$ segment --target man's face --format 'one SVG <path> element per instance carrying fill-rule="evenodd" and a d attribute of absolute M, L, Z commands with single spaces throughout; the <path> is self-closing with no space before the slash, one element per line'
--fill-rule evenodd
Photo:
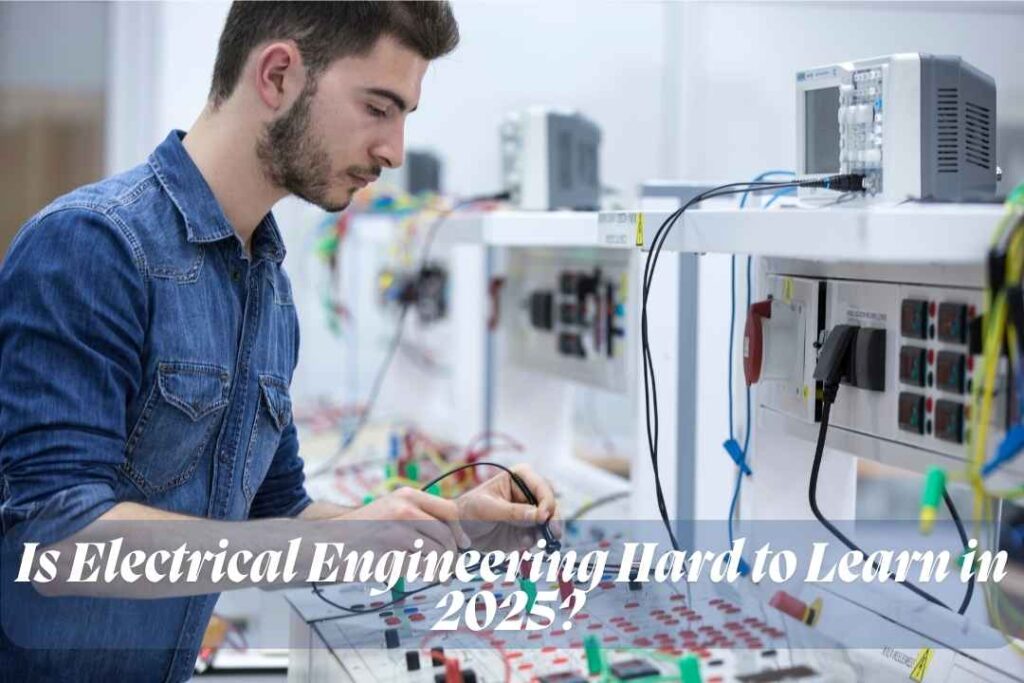
<path fill-rule="evenodd" d="M 382 36 L 368 55 L 335 60 L 317 79 L 308 79 L 305 88 L 290 108 L 267 126 L 257 149 L 267 175 L 275 185 L 330 212 L 340 211 L 347 207 L 356 191 L 376 179 L 383 167 L 400 167 L 404 157 L 404 128 L 406 115 L 418 106 L 422 80 L 428 61 L 388 36 Z"/>

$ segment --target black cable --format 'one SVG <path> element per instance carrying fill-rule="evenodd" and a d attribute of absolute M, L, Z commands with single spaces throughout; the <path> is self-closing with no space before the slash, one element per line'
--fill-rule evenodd
<path fill-rule="evenodd" d="M 539 501 L 519 475 L 509 468 L 499 463 L 486 461 L 478 461 L 458 466 L 439 475 L 429 482 L 421 487 L 421 491 L 426 491 L 429 487 L 458 472 L 479 466 L 488 466 L 497 468 L 508 474 L 512 482 L 518 487 L 529 504 L 537 506 Z M 547 549 L 551 551 L 560 550 L 561 544 L 550 530 L 549 523 L 546 521 L 537 525 L 538 529 L 545 540 Z"/>
<path fill-rule="evenodd" d="M 945 504 L 956 527 L 962 546 L 966 549 L 968 546 L 968 535 L 955 505 L 949 493 L 944 488 L 943 495 Z M 972 572 L 968 580 L 968 584 L 965 595 L 957 613 L 964 615 L 971 602 L 975 586 L 976 575 Z"/>
<path fill-rule="evenodd" d="M 507 473 L 523 494 L 529 503 L 536 506 L 538 501 L 532 492 L 518 475 L 509 468 L 499 463 L 486 461 L 478 461 L 461 465 L 446 471 L 442 473 L 426 484 L 421 486 L 421 490 L 425 491 L 430 487 L 451 476 L 461 471 L 479 466 L 490 466 L 495 467 Z"/>
<path fill-rule="evenodd" d="M 785 182 L 751 181 L 732 183 L 716 187 L 701 193 L 686 202 L 664 220 L 652 239 L 645 264 L 642 286 L 641 337 L 645 402 L 646 434 L 654 478 L 656 498 L 660 515 L 674 550 L 680 550 L 668 513 L 660 478 L 660 471 L 658 463 L 659 416 L 654 364 L 651 352 L 648 327 L 647 306 L 654 275 L 663 245 L 675 224 L 687 209 L 708 199 L 755 190 L 760 191 L 784 189 L 790 187 L 824 187 L 841 191 L 863 191 L 863 175 L 849 174 L 815 179 L 799 179 Z"/>
<path fill-rule="evenodd" d="M 345 454 L 368 423 L 370 416 L 378 398 L 389 370 L 403 337 L 406 318 L 412 302 L 402 302 L 396 326 L 384 359 L 378 369 L 366 401 L 356 424 L 346 437 L 339 449 L 308 476 L 313 477 L 329 472 L 341 457 Z M 461 200 L 437 217 L 428 229 L 419 261 L 417 273 L 422 272 L 427 263 L 432 245 L 443 222 L 453 213 L 465 207 L 484 201 L 501 201 L 511 197 L 508 191 L 495 194 L 476 196 Z"/>
<path fill-rule="evenodd" d="M 646 431 L 654 476 L 656 497 L 660 515 L 668 533 L 673 549 L 680 549 L 669 519 L 660 478 L 660 469 L 658 463 L 658 444 L 660 432 L 660 425 L 653 359 L 650 349 L 647 316 L 647 305 L 654 274 L 663 244 L 672 228 L 685 211 L 695 204 L 714 197 L 746 192 L 752 189 L 768 190 L 800 185 L 801 181 L 789 181 L 783 183 L 748 181 L 721 186 L 697 195 L 667 217 L 654 236 L 645 265 L 643 284 L 641 327 L 645 398 Z"/>
<path fill-rule="evenodd" d="M 817 499 L 817 485 L 829 423 L 832 401 L 826 400 L 823 403 L 819 433 L 810 476 L 808 496 L 811 510 L 818 522 L 849 549 L 867 558 L 868 554 L 844 534 L 823 515 L 818 506 Z M 902 581 L 888 574 L 888 578 L 893 578 L 896 583 L 932 603 L 952 611 L 948 605 L 908 581 Z M 956 525 L 962 544 L 966 549 L 968 538 L 960 517 L 950 496 L 944 491 L 944 500 Z M 964 614 L 971 600 L 974 588 L 974 575 L 968 581 L 967 591 L 958 613 Z M 872 560 L 873 569 L 880 571 L 878 561 Z"/>

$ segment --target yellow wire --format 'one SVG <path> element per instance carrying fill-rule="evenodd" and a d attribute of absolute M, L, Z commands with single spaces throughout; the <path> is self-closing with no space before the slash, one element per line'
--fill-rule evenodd
<path fill-rule="evenodd" d="M 969 447 L 969 463 L 965 477 L 972 488 L 974 503 L 974 535 L 979 541 L 979 550 L 985 550 L 984 536 L 980 533 L 979 524 L 986 529 L 995 523 L 992 517 L 992 496 L 1015 497 L 1024 493 L 1024 487 L 1007 491 L 991 491 L 986 489 L 981 473 L 985 460 L 988 429 L 991 422 L 994 385 L 1003 339 L 1008 336 L 1012 353 L 1016 356 L 1015 367 L 1019 367 L 1019 358 L 1015 346 L 1017 331 L 1011 326 L 1007 330 L 1007 300 L 1002 288 L 998 294 L 993 293 L 987 280 L 984 295 L 984 310 L 987 314 L 983 332 L 983 381 L 974 383 L 971 394 L 971 433 Z M 1003 606 L 1008 607 L 1016 622 L 1023 621 L 1012 603 L 1003 599 L 1003 593 L 1000 586 L 987 582 L 981 587 L 990 621 L 1000 632 L 1010 647 L 1024 657 L 1024 648 L 1010 632 L 1003 620 Z M 1007 253 L 1006 284 L 1020 282 L 1022 264 L 1024 260 L 1024 233 L 1019 231 L 1011 238 Z M 1021 217 L 1020 207 L 1011 206 L 1000 220 L 992 240 L 993 245 L 998 244 L 1012 227 L 1016 227 Z"/>

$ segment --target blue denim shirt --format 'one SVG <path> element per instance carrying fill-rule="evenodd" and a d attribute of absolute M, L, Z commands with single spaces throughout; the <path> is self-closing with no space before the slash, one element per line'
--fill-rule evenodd
<path fill-rule="evenodd" d="M 117 503 L 127 500 L 188 515 L 227 520 L 296 516 L 311 502 L 305 491 L 289 394 L 300 339 L 289 281 L 281 266 L 285 251 L 273 217 L 268 213 L 253 235 L 249 257 L 181 141 L 184 134 L 174 130 L 142 166 L 61 197 L 30 220 L 17 235 L 0 270 L 0 526 L 5 546 L 0 597 L 0 671 L 22 680 L 48 678 L 175 681 L 189 678 L 217 595 L 151 601 L 40 597 L 27 584 L 12 585 L 23 541 L 54 542 L 81 530 Z"/>

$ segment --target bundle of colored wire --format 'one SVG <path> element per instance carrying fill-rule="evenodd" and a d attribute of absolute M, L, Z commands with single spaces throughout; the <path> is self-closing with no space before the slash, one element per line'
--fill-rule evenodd
<path fill-rule="evenodd" d="M 1005 343 L 1010 350 L 1011 370 L 1020 376 L 1022 356 L 1018 344 L 1024 334 L 1009 318 L 1008 290 L 1020 286 L 1024 272 L 1024 184 L 1016 188 L 1007 201 L 1006 210 L 995 231 L 988 261 L 989 270 L 984 297 L 984 315 L 982 323 L 982 358 L 978 374 L 972 384 L 971 399 L 970 430 L 968 435 L 969 461 L 964 476 L 972 490 L 974 499 L 974 536 L 981 540 L 985 538 L 983 531 L 987 528 L 992 535 L 987 547 L 998 551 L 998 531 L 993 512 L 999 499 L 1015 499 L 1024 496 L 1024 485 L 1006 490 L 994 490 L 987 487 L 984 473 L 989 427 L 992 421 L 995 389 L 1001 353 Z M 1011 646 L 1023 655 L 1024 649 L 1012 639 L 1024 632 L 1024 617 L 996 582 L 985 582 L 983 591 L 990 620 L 1006 637 Z M 1004 622 L 1004 616 L 1010 616 L 1014 621 L 1012 632 Z"/>
<path fill-rule="evenodd" d="M 337 450 L 308 475 L 315 477 L 330 472 L 338 461 L 342 458 L 368 423 L 390 366 L 402 341 L 405 321 L 410 308 L 409 304 L 403 304 L 399 313 L 395 331 L 385 356 L 376 375 L 359 421 L 345 437 Z M 438 216 L 428 229 L 420 259 L 418 271 L 422 269 L 429 261 L 431 249 L 441 226 L 451 214 L 464 208 L 484 202 L 502 201 L 509 198 L 508 192 L 472 197 L 458 202 Z"/>

